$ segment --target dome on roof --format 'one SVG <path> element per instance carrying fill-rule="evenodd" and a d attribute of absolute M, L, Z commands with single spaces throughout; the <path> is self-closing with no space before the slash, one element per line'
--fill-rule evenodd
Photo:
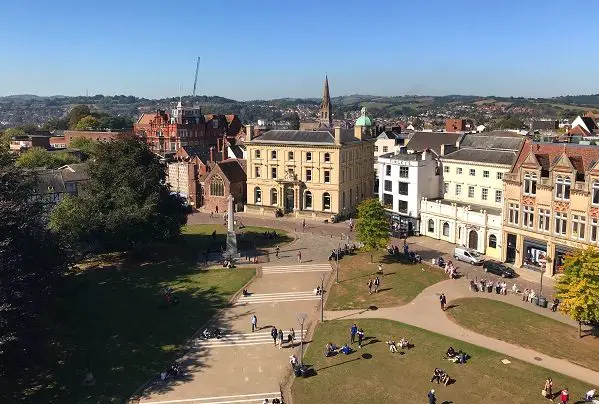
<path fill-rule="evenodd" d="M 361 110 L 361 116 L 356 120 L 355 125 L 356 126 L 368 127 L 372 126 L 372 122 L 370 118 L 366 116 L 366 109 L 364 106 Z"/>

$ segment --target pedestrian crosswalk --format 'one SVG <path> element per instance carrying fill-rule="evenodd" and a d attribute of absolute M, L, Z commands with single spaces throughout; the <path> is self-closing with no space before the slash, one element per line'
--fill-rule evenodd
<path fill-rule="evenodd" d="M 209 348 L 234 347 L 270 344 L 274 344 L 270 329 L 267 331 L 258 331 L 251 333 L 238 333 L 226 334 L 218 339 L 198 339 L 194 341 L 194 345 L 198 347 Z M 301 332 L 299 330 L 295 332 L 296 335 L 294 344 L 298 344 L 301 339 L 300 336 Z M 284 330 L 285 345 L 286 343 L 289 330 Z M 307 330 L 303 330 L 304 337 Z"/>
<path fill-rule="evenodd" d="M 238 306 L 250 304 L 271 303 L 275 303 L 299 301 L 318 300 L 322 299 L 320 295 L 316 295 L 315 291 L 298 292 L 270 293 L 261 294 L 257 293 L 253 293 L 247 296 L 241 296 L 235 304 L 234 302 L 234 306 Z"/>
<path fill-rule="evenodd" d="M 268 392 L 266 393 L 254 393 L 242 395 L 233 395 L 209 397 L 172 400 L 152 401 L 141 401 L 142 404 L 221 404 L 244 403 L 252 404 L 253 403 L 263 403 L 264 398 L 268 398 L 270 403 L 275 398 L 281 398 L 281 392 Z"/>
<path fill-rule="evenodd" d="M 262 268 L 262 272 L 264 275 L 277 274 L 292 274 L 299 273 L 322 272 L 327 272 L 332 270 L 331 265 L 327 263 L 316 263 L 312 264 L 308 264 L 286 265 L 280 265 L 266 266 Z"/>

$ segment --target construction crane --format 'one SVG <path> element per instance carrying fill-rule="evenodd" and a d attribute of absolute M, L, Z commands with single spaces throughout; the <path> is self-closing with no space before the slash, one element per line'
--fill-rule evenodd
<path fill-rule="evenodd" d="M 200 57 L 198 57 L 197 60 L 195 75 L 193 90 L 193 95 L 194 99 L 196 95 L 196 88 L 197 84 L 198 76 L 200 61 Z"/>

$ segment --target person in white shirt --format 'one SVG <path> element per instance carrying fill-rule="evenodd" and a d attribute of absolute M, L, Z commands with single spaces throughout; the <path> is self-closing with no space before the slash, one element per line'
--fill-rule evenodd
<path fill-rule="evenodd" d="M 593 389 L 587 392 L 585 397 L 586 401 L 587 401 L 591 402 L 593 399 L 595 395 L 596 391 L 597 390 Z"/>

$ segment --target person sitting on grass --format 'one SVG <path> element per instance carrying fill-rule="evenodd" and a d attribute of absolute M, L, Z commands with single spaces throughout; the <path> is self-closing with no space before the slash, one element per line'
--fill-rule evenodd
<path fill-rule="evenodd" d="M 288 358 L 290 359 L 289 362 L 291 366 L 293 369 L 297 366 L 299 362 L 297 357 L 294 355 L 292 355 Z"/>
<path fill-rule="evenodd" d="M 410 342 L 406 339 L 402 338 L 399 342 L 400 349 L 409 348 L 410 344 Z"/>
<path fill-rule="evenodd" d="M 448 358 L 452 358 L 456 356 L 457 352 L 455 351 L 453 347 L 450 346 L 447 351 L 446 354 Z"/>
<path fill-rule="evenodd" d="M 346 344 L 344 344 L 341 349 L 341 352 L 346 355 L 349 355 L 352 351 L 352 349 Z"/>
<path fill-rule="evenodd" d="M 392 353 L 396 353 L 397 351 L 397 349 L 396 344 L 394 340 L 390 339 L 387 343 L 389 347 L 390 352 Z"/>
<path fill-rule="evenodd" d="M 450 378 L 448 374 L 442 371 L 441 370 L 440 378 L 440 382 L 446 386 L 448 385 L 451 379 Z"/>

